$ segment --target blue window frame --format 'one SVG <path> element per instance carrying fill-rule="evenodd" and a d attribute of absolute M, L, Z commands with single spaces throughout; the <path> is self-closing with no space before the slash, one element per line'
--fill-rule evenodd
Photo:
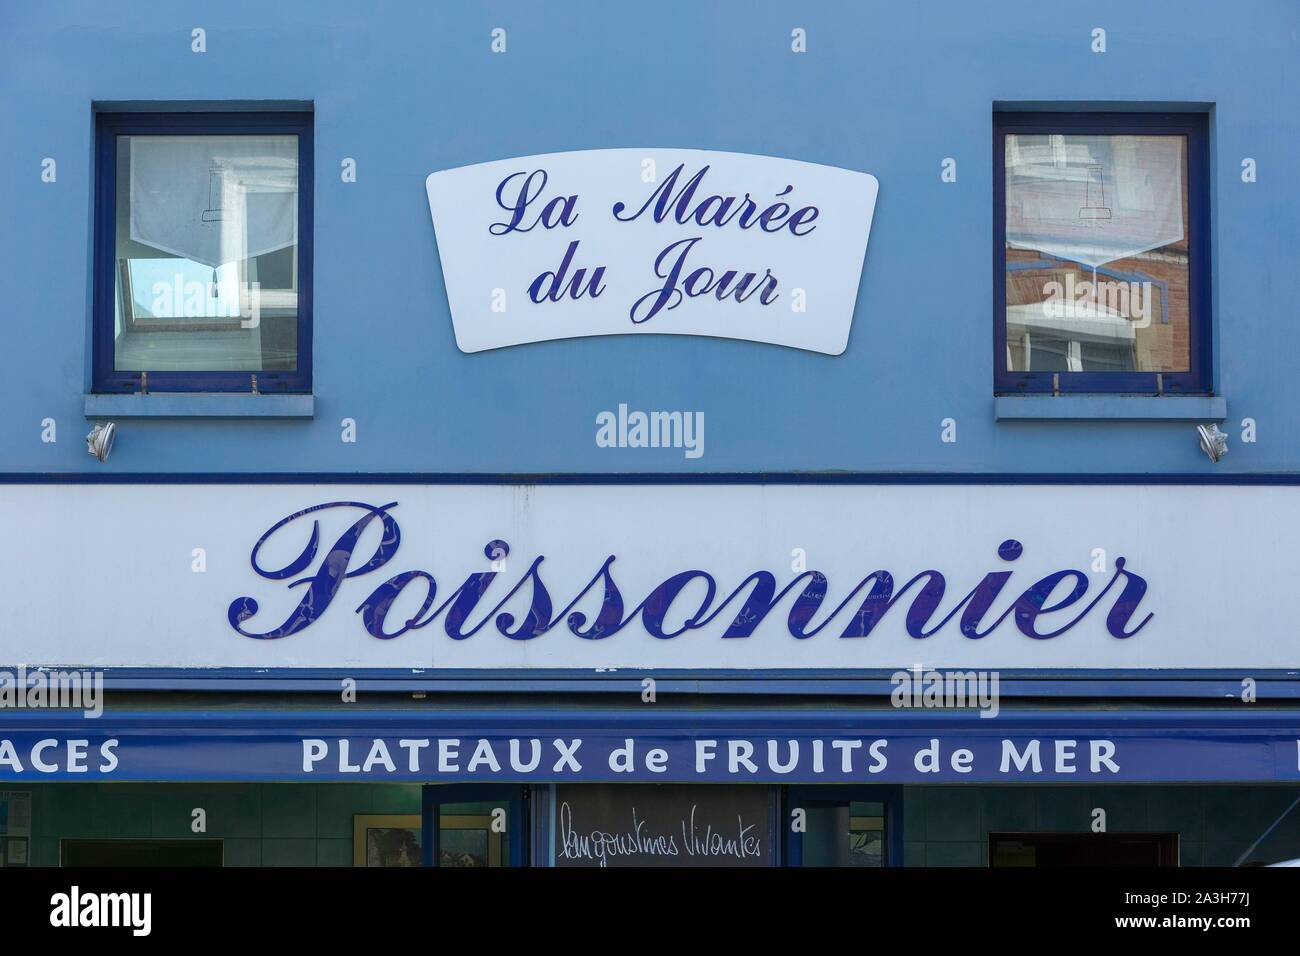
<path fill-rule="evenodd" d="M 424 785 L 422 792 L 422 866 L 487 866 L 518 867 L 527 866 L 528 833 L 527 786 L 505 784 Z"/>
<path fill-rule="evenodd" d="M 816 866 L 827 867 L 872 866 L 903 867 L 902 785 L 803 785 L 784 788 L 784 865 L 792 867 Z M 792 824 L 796 811 L 800 812 L 802 826 L 796 829 Z"/>
<path fill-rule="evenodd" d="M 311 392 L 312 293 L 313 113 L 303 112 L 99 113 L 96 118 L 96 155 L 92 386 L 97 393 L 174 392 Z"/>
<path fill-rule="evenodd" d="M 993 121 L 994 385 L 997 394 L 1056 393 L 1213 394 L 1208 133 L 1206 115 L 1194 113 L 1069 113 L 999 112 Z"/>

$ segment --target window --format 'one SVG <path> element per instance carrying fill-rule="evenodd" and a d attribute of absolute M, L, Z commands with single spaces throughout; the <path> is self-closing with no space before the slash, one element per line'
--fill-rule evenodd
<path fill-rule="evenodd" d="M 788 866 L 855 867 L 873 868 L 902 865 L 901 787 L 873 786 L 789 787 L 785 797 L 787 820 L 795 810 L 803 810 L 804 827 L 787 834 L 786 859 Z"/>
<path fill-rule="evenodd" d="M 994 116 L 995 390 L 1002 395 L 1029 392 L 1124 392 L 1148 394 L 1207 394 L 1211 391 L 1207 118 L 1202 114 L 998 113 Z"/>
<path fill-rule="evenodd" d="M 557 784 L 552 793 L 550 820 L 553 865 L 560 868 L 683 867 L 768 867 L 778 865 L 780 833 L 776 819 L 777 791 L 763 784 L 645 784 L 627 783 L 593 784 Z"/>
<path fill-rule="evenodd" d="M 93 390 L 110 393 L 149 391 L 306 392 L 311 390 L 311 352 L 312 118 L 310 113 L 103 113 L 98 116 Z"/>
<path fill-rule="evenodd" d="M 520 866 L 527 865 L 525 835 L 529 828 L 526 810 L 528 788 L 507 784 L 454 784 L 450 785 L 425 785 L 422 798 L 422 839 L 419 847 L 422 865 L 454 868 Z"/>

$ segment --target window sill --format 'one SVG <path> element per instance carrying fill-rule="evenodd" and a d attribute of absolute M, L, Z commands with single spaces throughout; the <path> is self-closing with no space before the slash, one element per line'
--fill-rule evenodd
<path fill-rule="evenodd" d="M 311 418 L 314 413 L 314 396 L 310 394 L 272 394 L 155 392 L 148 394 L 85 394 L 84 410 L 86 418 Z"/>
<path fill-rule="evenodd" d="M 1226 420 L 1226 399 L 1220 396 L 1194 396 L 1092 395 L 1040 395 L 995 396 L 995 412 L 997 421 L 1125 420 L 1142 421 L 1214 422 Z"/>

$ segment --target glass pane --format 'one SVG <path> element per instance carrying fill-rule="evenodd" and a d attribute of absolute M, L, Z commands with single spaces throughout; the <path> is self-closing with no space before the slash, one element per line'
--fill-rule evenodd
<path fill-rule="evenodd" d="M 508 865 L 508 807 L 504 801 L 500 803 L 486 802 L 439 805 L 438 865 L 442 867 L 479 867 Z"/>
<path fill-rule="evenodd" d="M 1007 370 L 1045 372 L 1189 372 L 1190 342 L 1186 137 L 1170 135 L 1007 134 L 1005 140 L 1006 216 L 1006 294 Z"/>
<path fill-rule="evenodd" d="M 837 805 L 820 805 L 807 808 L 807 828 L 803 838 L 803 866 L 860 867 L 880 867 L 884 865 L 885 809 L 883 804 L 876 802 L 846 801 Z"/>
<path fill-rule="evenodd" d="M 230 135 L 140 136 L 117 137 L 115 353 L 115 368 L 120 371 L 293 371 L 297 366 L 298 141 L 296 135 Z"/>

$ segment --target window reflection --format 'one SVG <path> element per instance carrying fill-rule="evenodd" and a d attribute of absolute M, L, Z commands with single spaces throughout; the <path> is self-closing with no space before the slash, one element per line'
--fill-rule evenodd
<path fill-rule="evenodd" d="M 807 829 L 803 836 L 803 866 L 854 867 L 880 867 L 885 865 L 885 806 L 879 802 L 847 801 L 843 804 L 811 806 L 807 808 Z"/>
<path fill-rule="evenodd" d="M 1109 135 L 1009 134 L 1005 135 L 1006 218 L 1006 367 L 1008 371 L 1063 372 L 1184 372 L 1190 370 L 1190 339 L 1186 137 L 1178 135 Z"/>
<path fill-rule="evenodd" d="M 120 371 L 292 371 L 297 367 L 298 275 L 298 137 L 294 135 L 125 135 L 117 137 L 115 258 L 114 367 Z"/>
<path fill-rule="evenodd" d="M 506 864 L 507 815 L 502 804 L 484 803 L 442 804 L 439 809 L 438 867 L 498 867 Z"/>

